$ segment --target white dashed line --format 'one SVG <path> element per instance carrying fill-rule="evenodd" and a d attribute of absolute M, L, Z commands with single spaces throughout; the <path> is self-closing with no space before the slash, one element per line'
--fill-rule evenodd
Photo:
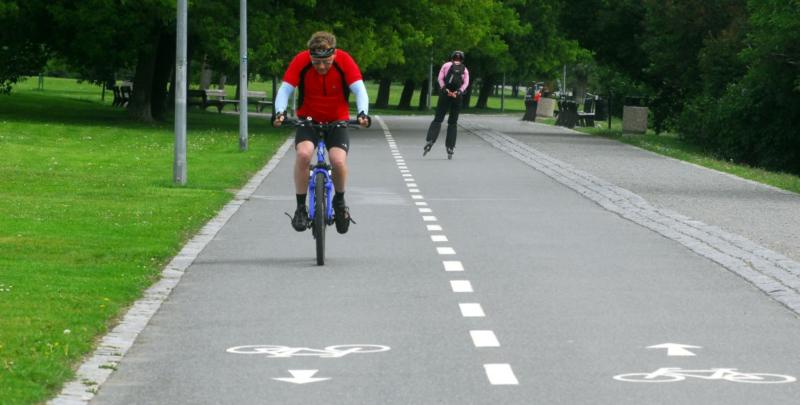
<path fill-rule="evenodd" d="M 460 261 L 443 261 L 443 263 L 445 271 L 451 272 L 458 271 L 464 271 L 464 267 Z"/>
<path fill-rule="evenodd" d="M 463 317 L 485 317 L 485 314 L 480 304 L 478 303 L 459 303 L 459 307 L 461 311 Z"/>
<path fill-rule="evenodd" d="M 437 247 L 436 249 L 439 255 L 455 255 L 456 253 L 454 249 L 450 247 Z"/>
<path fill-rule="evenodd" d="M 514 373 L 509 364 L 484 364 L 485 371 L 489 380 L 492 385 L 518 385 L 518 381 Z"/>
<path fill-rule="evenodd" d="M 417 207 L 420 214 L 430 214 L 432 210 L 424 200 L 419 188 L 405 162 L 390 131 L 381 118 L 376 117 L 383 130 L 400 173 L 407 186 L 412 199 Z M 506 363 L 490 363 L 483 365 L 489 382 L 493 385 L 519 385 L 518 381 L 510 365 Z M 492 330 L 470 330 L 470 335 L 475 348 L 483 348 L 500 347 L 499 341 Z M 463 317 L 476 318 L 484 318 L 485 314 L 482 307 L 479 303 L 459 303 L 459 307 Z M 451 290 L 455 293 L 474 293 L 473 286 L 469 280 L 450 280 Z M 464 267 L 460 260 L 442 261 L 445 271 L 450 272 L 464 272 Z M 446 235 L 440 233 L 429 235 L 433 243 L 449 242 Z M 436 247 L 438 255 L 456 255 L 454 248 L 450 247 Z M 425 226 L 429 232 L 442 232 L 442 226 L 437 224 L 429 224 Z M 423 222 L 436 222 L 437 218 L 432 215 L 422 215 Z"/>
<path fill-rule="evenodd" d="M 500 347 L 500 344 L 493 331 L 489 330 L 471 330 L 470 333 L 472 339 L 475 347 L 481 348 L 486 347 Z"/>
<path fill-rule="evenodd" d="M 454 293 L 472 293 L 473 289 L 471 284 L 469 280 L 451 280 L 450 283 L 452 289 Z"/>

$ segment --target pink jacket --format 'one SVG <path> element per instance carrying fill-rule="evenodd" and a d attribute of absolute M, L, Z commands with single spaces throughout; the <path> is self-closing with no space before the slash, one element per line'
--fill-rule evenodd
<path fill-rule="evenodd" d="M 447 62 L 443 64 L 438 75 L 438 81 L 440 88 L 445 88 L 444 79 L 449 69 L 453 62 Z M 464 71 L 462 76 L 463 80 L 463 83 L 459 90 L 462 94 L 465 91 L 469 84 L 469 73 L 467 68 L 465 66 Z"/>

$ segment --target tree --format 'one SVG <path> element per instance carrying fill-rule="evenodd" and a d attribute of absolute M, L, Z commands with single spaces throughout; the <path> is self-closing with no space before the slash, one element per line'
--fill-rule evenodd
<path fill-rule="evenodd" d="M 48 49 L 44 41 L 48 36 L 49 18 L 35 1 L 0 0 L 0 24 L 3 28 L 0 32 L 0 82 L 0 94 L 10 92 L 12 86 L 22 76 L 34 75 L 41 72 L 48 58 Z"/>

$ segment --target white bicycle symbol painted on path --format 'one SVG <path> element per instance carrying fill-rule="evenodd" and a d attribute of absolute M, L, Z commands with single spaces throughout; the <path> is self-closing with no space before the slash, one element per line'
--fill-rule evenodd
<path fill-rule="evenodd" d="M 623 374 L 612 377 L 618 381 L 634 382 L 655 383 L 683 381 L 687 378 L 695 378 L 707 380 L 724 380 L 734 382 L 760 384 L 774 384 L 795 382 L 796 378 L 792 376 L 766 373 L 750 373 L 740 372 L 733 368 L 719 368 L 704 370 L 686 370 L 679 368 L 660 368 L 651 373 L 635 373 Z"/>
<path fill-rule="evenodd" d="M 250 345 L 233 347 L 226 350 L 230 353 L 265 355 L 269 358 L 286 358 L 304 356 L 314 356 L 322 358 L 339 358 L 351 354 L 360 354 L 384 352 L 390 350 L 390 347 L 381 345 L 361 344 L 351 344 L 347 345 L 335 345 L 326 347 L 323 349 L 316 349 L 304 347 L 292 347 L 276 345 Z"/>

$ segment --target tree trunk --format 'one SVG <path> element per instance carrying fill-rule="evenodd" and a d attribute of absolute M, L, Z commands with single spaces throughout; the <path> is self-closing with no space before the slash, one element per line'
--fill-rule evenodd
<path fill-rule="evenodd" d="M 415 82 L 409 79 L 405 81 L 402 93 L 400 99 L 398 107 L 400 109 L 407 110 L 411 109 L 410 103 L 413 96 L 413 93 L 415 89 Z"/>
<path fill-rule="evenodd" d="M 138 51 L 136 69 L 134 76 L 133 91 L 130 102 L 127 107 L 128 115 L 133 119 L 146 122 L 153 122 L 152 107 L 152 91 L 154 84 L 154 79 L 156 68 L 156 62 L 161 34 L 161 28 L 154 28 L 149 42 L 144 43 Z"/>
<path fill-rule="evenodd" d="M 483 78 L 477 103 L 476 104 L 476 108 L 484 109 L 488 108 L 487 107 L 488 98 L 494 86 L 494 78 L 490 77 Z"/>
<path fill-rule="evenodd" d="M 481 80 L 480 79 L 476 79 L 475 83 L 471 81 L 465 92 L 462 97 L 462 110 L 465 109 L 469 108 L 470 102 L 471 104 L 471 99 L 473 92 L 473 90 L 477 84 L 481 82 Z"/>
<path fill-rule="evenodd" d="M 375 107 L 378 108 L 388 108 L 390 89 L 391 83 L 391 79 L 387 78 L 380 79 L 379 90 L 376 98 Z"/>
<path fill-rule="evenodd" d="M 516 97 L 515 98 L 519 96 L 519 86 L 516 84 L 515 83 L 512 87 L 512 97 Z"/>
<path fill-rule="evenodd" d="M 421 111 L 428 110 L 428 87 L 429 83 L 428 82 L 428 78 L 422 81 L 420 94 L 419 99 L 419 105 L 418 109 Z"/>
<path fill-rule="evenodd" d="M 153 118 L 160 121 L 165 119 L 167 108 L 168 99 L 167 94 L 168 83 L 175 65 L 176 59 L 176 35 L 167 31 L 160 35 L 155 64 L 151 101 L 151 111 Z M 172 100 L 174 105 L 174 98 Z"/>

